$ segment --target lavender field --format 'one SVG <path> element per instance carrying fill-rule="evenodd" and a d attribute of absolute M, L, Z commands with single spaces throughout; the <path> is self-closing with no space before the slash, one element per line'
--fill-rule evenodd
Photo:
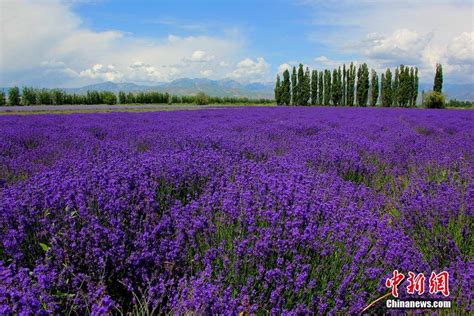
<path fill-rule="evenodd" d="M 474 275 L 473 215 L 474 211 L 474 111 L 361 108 L 331 108 L 279 107 L 140 113 L 0 116 L 0 314 L 164 314 L 313 313 L 317 314 L 360 313 L 368 304 L 389 292 L 384 282 L 394 271 L 426 273 L 445 270 L 450 273 L 451 312 L 472 313 L 472 282 Z M 370 308 L 371 313 L 385 311 L 382 301 Z M 402 285 L 399 289 L 401 298 L 411 297 Z M 446 298 L 426 293 L 424 299 Z"/>

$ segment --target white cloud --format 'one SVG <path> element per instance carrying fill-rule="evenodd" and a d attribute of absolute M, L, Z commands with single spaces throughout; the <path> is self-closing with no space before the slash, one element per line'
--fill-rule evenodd
<path fill-rule="evenodd" d="M 191 56 L 190 60 L 194 62 L 205 62 L 212 61 L 215 57 L 215 56 L 207 54 L 205 51 L 199 50 L 195 50 Z"/>
<path fill-rule="evenodd" d="M 202 76 L 207 77 L 211 76 L 213 73 L 213 71 L 211 70 L 202 70 L 200 73 Z"/>
<path fill-rule="evenodd" d="M 55 86 L 71 87 L 105 80 L 153 82 L 171 80 L 180 77 L 196 77 L 212 73 L 205 70 L 213 69 L 212 76 L 216 78 L 224 78 L 228 73 L 228 67 L 217 67 L 224 57 L 229 61 L 241 59 L 244 43 L 240 35 L 235 31 L 223 37 L 199 36 L 178 36 L 171 34 L 165 38 L 143 38 L 115 30 L 100 32 L 87 28 L 79 17 L 72 11 L 71 2 L 66 0 L 1 0 L 1 10 L 9 13 L 2 15 L 0 37 L 0 67 L 1 71 L 0 86 L 18 85 Z"/>
<path fill-rule="evenodd" d="M 95 64 L 94 66 L 89 69 L 84 70 L 79 73 L 79 76 L 94 79 L 99 79 L 109 81 L 118 81 L 122 79 L 124 75 L 119 71 L 115 69 L 116 68 L 112 65 L 105 66 L 101 64 Z"/>
<path fill-rule="evenodd" d="M 285 70 L 289 70 L 290 71 L 292 69 L 292 65 L 291 65 L 287 63 L 282 63 L 284 64 L 279 65 L 278 69 L 278 73 L 282 74 Z"/>
<path fill-rule="evenodd" d="M 235 69 L 229 76 L 237 79 L 258 80 L 264 80 L 268 75 L 270 65 L 268 65 L 263 57 L 258 57 L 255 61 L 249 58 L 244 59 L 237 64 Z"/>

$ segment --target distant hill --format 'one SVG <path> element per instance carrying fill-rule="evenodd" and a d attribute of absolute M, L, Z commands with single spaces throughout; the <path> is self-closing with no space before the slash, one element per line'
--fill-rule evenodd
<path fill-rule="evenodd" d="M 106 91 L 112 91 L 118 93 L 119 91 L 132 92 L 157 90 L 157 91 L 180 95 L 193 95 L 199 92 L 204 92 L 209 95 L 222 97 L 227 96 L 257 98 L 265 98 L 274 99 L 274 83 L 251 83 L 245 84 L 229 79 L 218 80 L 182 78 L 166 83 L 158 83 L 152 86 L 146 85 L 140 85 L 133 83 L 121 83 L 105 82 L 86 86 L 78 88 L 69 88 L 64 90 L 71 93 L 85 93 L 89 90 Z M 474 83 L 462 84 L 454 84 L 444 83 L 443 90 L 447 95 L 449 99 L 457 99 L 463 101 L 474 101 Z M 421 92 L 432 90 L 432 84 L 428 84 L 420 83 L 419 91 L 420 95 L 417 101 L 421 102 Z M 6 92 L 9 88 L 0 88 Z"/>
<path fill-rule="evenodd" d="M 193 95 L 199 92 L 204 92 L 209 95 L 223 97 L 227 96 L 257 98 L 267 98 L 271 99 L 274 97 L 273 92 L 273 83 L 257 83 L 243 84 L 233 80 L 223 80 L 195 79 L 184 78 L 175 80 L 171 82 L 157 84 L 153 86 L 139 85 L 132 83 L 119 83 L 107 82 L 85 86 L 80 88 L 71 88 L 64 90 L 71 93 L 84 93 L 90 90 L 120 92 L 118 91 L 132 92 L 156 90 L 162 92 L 167 92 L 171 94 L 182 95 Z"/>

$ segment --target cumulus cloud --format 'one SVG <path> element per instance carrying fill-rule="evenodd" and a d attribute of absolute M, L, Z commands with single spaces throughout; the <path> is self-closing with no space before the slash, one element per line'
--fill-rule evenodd
<path fill-rule="evenodd" d="M 367 57 L 378 61 L 389 66 L 397 65 L 401 63 L 410 64 L 420 64 L 423 60 L 423 52 L 428 46 L 432 38 L 432 33 L 422 35 L 414 31 L 406 29 L 399 29 L 388 35 L 383 35 L 376 33 L 371 33 L 367 35 L 366 40 L 362 42 L 363 54 Z"/>
<path fill-rule="evenodd" d="M 62 0 L 8 0 L 1 3 L 3 11 L 9 13 L 2 16 L 2 23 L 0 53 L 0 86 L 17 85 L 58 86 L 71 87 L 105 80 L 118 81 L 135 81 L 148 82 L 167 81 L 181 77 L 195 77 L 210 73 L 205 69 L 216 69 L 211 75 L 217 78 L 225 77 L 229 71 L 229 67 L 216 67 L 222 60 L 238 60 L 243 49 L 243 40 L 236 32 L 224 37 L 212 36 L 177 36 L 171 34 L 164 38 L 152 39 L 139 37 L 116 30 L 110 30 L 102 32 L 91 30 L 84 25 L 80 17 L 73 12 L 70 1 Z M 205 52 L 201 47 L 207 47 Z"/>
<path fill-rule="evenodd" d="M 270 65 L 266 63 L 265 59 L 262 57 L 260 57 L 255 60 L 248 58 L 244 59 L 237 64 L 235 70 L 228 76 L 239 79 L 244 78 L 251 80 L 261 80 L 265 78 L 268 74 L 269 69 Z"/>
<path fill-rule="evenodd" d="M 200 50 L 195 50 L 191 56 L 190 60 L 194 62 L 205 62 L 212 61 L 215 57 L 216 56 L 210 55 L 204 51 Z"/>

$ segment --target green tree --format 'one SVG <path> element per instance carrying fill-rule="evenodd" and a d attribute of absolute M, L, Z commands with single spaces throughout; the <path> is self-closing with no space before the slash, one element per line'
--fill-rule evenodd
<path fill-rule="evenodd" d="M 292 105 L 297 105 L 298 101 L 297 84 L 297 75 L 296 68 L 294 65 L 291 78 L 291 87 L 292 97 L 291 101 Z"/>
<path fill-rule="evenodd" d="M 15 86 L 15 87 L 10 88 L 8 94 L 9 105 L 20 105 L 20 93 L 19 88 Z"/>
<path fill-rule="evenodd" d="M 198 105 L 205 105 L 209 104 L 209 96 L 203 92 L 198 92 L 195 97 L 195 103 Z"/>
<path fill-rule="evenodd" d="M 398 106 L 399 104 L 399 98 L 398 100 L 399 92 L 399 71 L 398 66 L 395 70 L 395 74 L 394 78 L 392 82 L 392 88 L 391 92 L 392 98 L 391 97 L 392 105 L 393 106 Z"/>
<path fill-rule="evenodd" d="M 21 103 L 24 105 L 32 105 L 36 104 L 36 96 L 37 94 L 36 89 L 29 87 L 24 87 L 22 90 L 22 94 Z"/>
<path fill-rule="evenodd" d="M 119 91 L 118 96 L 118 102 L 121 104 L 126 104 L 127 102 L 127 96 L 125 92 L 123 91 Z"/>
<path fill-rule="evenodd" d="M 311 74 L 311 105 L 316 105 L 318 102 L 318 74 L 317 70 L 313 70 Z"/>
<path fill-rule="evenodd" d="M 277 105 L 281 105 L 281 88 L 280 75 L 278 74 L 277 76 L 276 83 L 274 91 L 275 98 Z"/>
<path fill-rule="evenodd" d="M 338 106 L 336 105 L 341 105 L 342 99 L 342 79 L 341 77 L 342 73 L 340 67 L 338 68 L 340 69 L 333 69 L 332 86 L 332 99 L 333 105 Z"/>
<path fill-rule="evenodd" d="M 345 106 L 347 105 L 347 80 L 346 75 L 347 77 L 346 71 L 346 67 L 344 63 L 343 65 L 343 75 L 342 92 L 342 105 Z"/>
<path fill-rule="evenodd" d="M 387 69 L 384 78 L 382 81 L 381 92 L 381 100 L 382 106 L 387 107 L 391 107 L 393 102 L 392 97 L 392 75 L 391 71 L 388 67 Z"/>
<path fill-rule="evenodd" d="M 6 104 L 6 98 L 5 93 L 2 89 L 0 92 L 0 106 L 5 106 Z"/>
<path fill-rule="evenodd" d="M 369 79 L 369 74 L 368 67 L 366 63 L 364 63 L 358 67 L 357 76 L 357 89 L 356 93 L 357 103 L 358 106 L 363 106 L 363 107 L 367 106 L 368 99 Z"/>
<path fill-rule="evenodd" d="M 442 93 L 435 91 L 431 91 L 423 94 L 423 103 L 424 107 L 433 109 L 437 109 L 444 108 L 445 106 L 445 97 Z"/>
<path fill-rule="evenodd" d="M 356 73 L 356 69 L 355 65 L 351 62 L 351 63 L 348 70 L 347 79 L 347 96 L 346 98 L 348 107 L 349 106 L 353 106 L 354 104 L 355 84 Z"/>
<path fill-rule="evenodd" d="M 318 105 L 323 105 L 324 101 L 324 74 L 322 70 L 319 72 L 318 79 Z"/>
<path fill-rule="evenodd" d="M 331 79 L 331 71 L 327 69 L 325 69 L 324 74 L 324 105 L 330 105 L 331 98 L 332 94 Z"/>
<path fill-rule="evenodd" d="M 55 105 L 61 105 L 65 103 L 65 97 L 64 99 L 65 94 L 63 90 L 59 89 L 54 89 L 50 91 L 51 93 L 51 103 Z"/>
<path fill-rule="evenodd" d="M 437 92 L 442 93 L 443 79 L 443 73 L 442 66 L 441 64 L 437 64 L 436 67 L 436 71 L 434 81 L 433 91 Z"/>
<path fill-rule="evenodd" d="M 412 105 L 415 106 L 417 105 L 417 100 L 419 88 L 418 67 L 415 67 L 414 75 L 412 101 Z"/>
<path fill-rule="evenodd" d="M 296 95 L 296 105 L 303 105 L 303 95 L 304 75 L 304 69 L 302 64 L 299 64 L 297 76 Z"/>
<path fill-rule="evenodd" d="M 310 71 L 308 67 L 307 67 L 304 73 L 303 79 L 301 83 L 301 88 L 300 105 L 307 106 L 309 103 L 311 95 L 311 86 Z"/>
<path fill-rule="evenodd" d="M 287 105 L 289 105 L 291 102 L 291 95 L 290 78 L 290 74 L 288 69 L 286 69 L 283 73 L 283 79 L 281 97 L 282 104 Z"/>
<path fill-rule="evenodd" d="M 371 98 L 370 105 L 372 106 L 376 106 L 378 100 L 379 94 L 379 83 L 378 76 L 375 70 L 372 70 L 371 73 Z"/>

